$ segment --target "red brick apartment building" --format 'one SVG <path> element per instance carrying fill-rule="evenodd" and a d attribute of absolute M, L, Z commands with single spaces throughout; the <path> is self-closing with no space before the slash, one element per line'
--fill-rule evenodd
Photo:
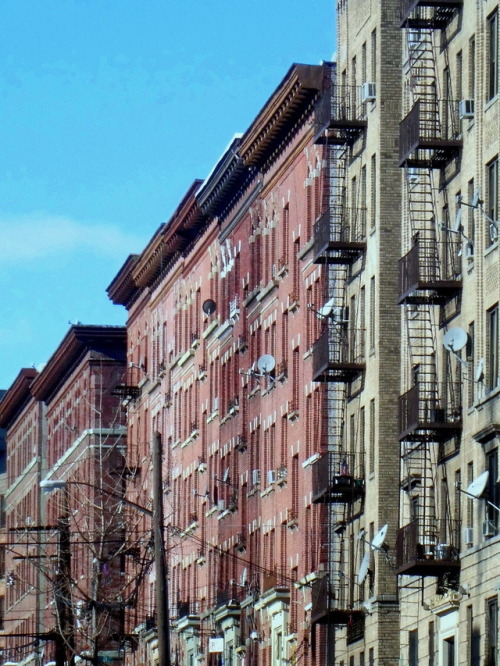
<path fill-rule="evenodd" d="M 122 382 L 125 371 L 126 332 L 124 328 L 74 325 L 42 371 L 23 369 L 0 403 L 0 424 L 7 429 L 8 481 L 6 500 L 8 542 L 6 556 L 5 660 L 18 664 L 74 664 L 84 656 L 87 663 L 116 662 L 122 649 L 124 603 L 127 593 L 119 574 L 123 567 L 124 520 L 119 499 L 123 491 L 125 447 L 125 423 L 119 397 L 112 390 Z M 57 491 L 49 495 L 42 494 L 40 484 L 43 480 Z"/>
<path fill-rule="evenodd" d="M 376 588 L 386 593 L 383 624 L 385 632 L 396 622 L 394 585 L 386 560 L 354 535 L 364 533 L 365 459 L 363 390 L 365 366 L 365 302 L 349 294 L 349 285 L 363 276 L 366 241 L 366 211 L 354 195 L 347 203 L 341 163 L 346 162 L 351 146 L 365 131 L 358 88 L 346 89 L 340 109 L 333 65 L 293 65 L 243 137 L 234 139 L 204 183 L 194 182 L 169 222 L 161 226 L 140 256 L 130 256 L 107 290 L 113 302 L 127 307 L 129 377 L 123 387 L 128 405 L 128 468 L 135 471 L 127 487 L 131 501 L 145 504 L 151 499 L 151 443 L 156 432 L 162 440 L 172 657 L 173 664 L 269 666 L 286 662 L 306 665 L 334 662 L 337 630 L 350 645 L 363 638 L 366 614 L 360 603 Z M 128 657 L 127 664 L 159 664 L 154 572 L 126 631 L 137 638 L 137 648 Z M 393 493 L 366 526 L 367 538 L 387 522 L 386 512 L 397 506 L 397 488 L 392 475 Z M 358 581 L 356 575 L 362 560 L 369 575 Z M 398 474 L 398 453 L 386 457 Z M 385 425 L 396 430 L 392 416 Z"/>

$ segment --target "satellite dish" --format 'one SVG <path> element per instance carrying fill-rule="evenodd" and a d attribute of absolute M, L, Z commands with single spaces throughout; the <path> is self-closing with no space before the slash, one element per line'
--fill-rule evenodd
<path fill-rule="evenodd" d="M 370 560 L 370 554 L 368 551 L 364 556 L 358 571 L 357 577 L 357 581 L 360 586 L 366 578 L 368 572 Z"/>
<path fill-rule="evenodd" d="M 475 498 L 479 498 L 483 493 L 486 488 L 489 476 L 489 471 L 484 471 L 480 476 L 470 483 L 465 492 Z"/>
<path fill-rule="evenodd" d="M 388 524 L 385 524 L 376 534 L 372 540 L 371 545 L 372 550 L 380 550 L 384 544 L 388 529 Z"/>
<path fill-rule="evenodd" d="M 274 357 L 270 354 L 264 354 L 258 359 L 257 364 L 258 371 L 262 374 L 266 374 L 271 372 L 275 368 L 276 362 Z"/>
<path fill-rule="evenodd" d="M 468 335 L 462 328 L 458 327 L 453 327 L 448 330 L 444 336 L 443 343 L 444 346 L 448 351 L 455 352 L 459 351 L 464 348 L 467 343 Z"/>
<path fill-rule="evenodd" d="M 334 298 L 330 299 L 319 309 L 317 314 L 318 318 L 326 318 L 330 316 L 331 315 L 334 304 Z"/>
<path fill-rule="evenodd" d="M 498 228 L 496 223 L 495 222 L 491 222 L 489 226 L 489 231 L 491 242 L 495 242 L 498 238 Z"/>
<path fill-rule="evenodd" d="M 481 382 L 484 376 L 484 360 L 485 359 L 481 358 L 478 363 L 476 368 L 475 379 L 476 382 Z"/>
<path fill-rule="evenodd" d="M 211 299 L 208 299 L 203 302 L 202 308 L 203 312 L 208 316 L 209 316 L 214 313 L 216 309 L 216 305 L 215 301 Z"/>
<path fill-rule="evenodd" d="M 454 232 L 458 233 L 461 231 L 462 225 L 461 221 L 462 217 L 462 209 L 463 208 L 459 207 L 456 214 L 455 223 L 453 230 Z"/>
<path fill-rule="evenodd" d="M 474 208 L 475 208 L 479 205 L 480 201 L 480 191 L 481 190 L 477 189 L 475 191 L 470 205 Z"/>

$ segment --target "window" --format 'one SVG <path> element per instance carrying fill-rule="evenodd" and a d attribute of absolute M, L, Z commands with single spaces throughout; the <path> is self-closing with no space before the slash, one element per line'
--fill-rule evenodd
<path fill-rule="evenodd" d="M 367 45 L 365 41 L 362 45 L 361 62 L 361 74 L 362 82 L 366 82 L 367 80 Z"/>
<path fill-rule="evenodd" d="M 487 622 L 487 628 L 486 663 L 485 661 L 486 666 L 496 666 L 498 663 L 497 657 L 498 615 L 498 603 L 496 598 L 487 600 L 487 612 L 486 616 Z"/>
<path fill-rule="evenodd" d="M 369 435 L 369 470 L 370 474 L 375 473 L 375 401 L 373 398 L 370 402 L 369 409 L 370 432 Z"/>
<path fill-rule="evenodd" d="M 498 237 L 499 200 L 498 192 L 499 176 L 498 159 L 496 159 L 487 166 L 487 197 L 486 212 L 489 218 L 488 231 L 489 242 L 493 243 Z M 496 221 L 496 226 L 492 223 Z"/>
<path fill-rule="evenodd" d="M 409 666 L 418 666 L 418 630 L 413 630 L 409 632 L 408 656 L 408 660 Z"/>
<path fill-rule="evenodd" d="M 473 608 L 472 604 L 466 608 L 467 614 L 466 613 L 468 647 L 468 659 L 467 663 L 471 666 L 479 666 L 480 662 L 480 633 L 478 629 L 474 624 Z"/>
<path fill-rule="evenodd" d="M 371 229 L 374 229 L 376 225 L 376 211 L 377 193 L 376 186 L 377 188 L 376 158 L 376 154 L 373 154 L 371 158 L 371 189 L 370 193 L 371 197 L 370 208 L 370 215 Z"/>
<path fill-rule="evenodd" d="M 443 663 L 442 661 L 443 666 L 455 666 L 455 636 L 450 636 L 452 637 L 446 638 L 443 642 Z"/>
<path fill-rule="evenodd" d="M 473 499 L 468 497 L 466 501 L 466 527 L 473 528 L 474 524 L 474 503 Z M 467 487 L 473 482 L 474 478 L 474 465 L 472 461 L 467 464 Z"/>
<path fill-rule="evenodd" d="M 487 324 L 488 346 L 488 385 L 491 390 L 495 389 L 499 384 L 499 346 L 500 342 L 499 329 L 499 308 L 497 304 L 496 306 L 487 312 Z"/>
<path fill-rule="evenodd" d="M 376 29 L 371 32 L 371 81 L 376 83 L 377 77 L 377 64 L 378 60 L 377 45 L 377 35 Z"/>
<path fill-rule="evenodd" d="M 462 51 L 459 51 L 456 56 L 456 99 L 462 99 L 463 91 L 463 82 L 462 78 L 463 74 L 463 56 Z"/>
<path fill-rule="evenodd" d="M 467 210 L 468 223 L 467 236 L 470 241 L 474 244 L 475 238 L 475 209 L 471 207 L 468 207 Z M 470 203 L 473 199 L 475 190 L 474 179 L 471 179 L 468 183 L 467 190 L 468 202 Z"/>
<path fill-rule="evenodd" d="M 375 277 L 371 277 L 370 282 L 370 301 L 369 306 L 370 310 L 369 333 L 369 342 L 370 352 L 374 351 L 375 347 L 375 343 L 376 337 L 375 333 L 376 323 L 375 318 L 376 308 L 376 304 Z"/>
<path fill-rule="evenodd" d="M 495 97 L 498 92 L 498 59 L 499 55 L 498 42 L 498 12 L 496 11 L 489 17 L 487 29 L 488 49 L 488 63 L 487 74 L 488 78 L 487 85 L 487 99 L 489 100 Z"/>
<path fill-rule="evenodd" d="M 474 322 L 471 322 L 468 327 L 468 336 L 466 348 L 466 358 L 469 365 L 473 372 L 475 371 L 474 344 L 475 346 L 475 327 Z M 470 408 L 474 404 L 475 396 L 475 383 L 470 377 L 471 381 L 468 382 L 468 405 Z"/>
<path fill-rule="evenodd" d="M 469 41 L 469 80 L 468 89 L 470 98 L 475 99 L 475 81 L 476 59 L 476 48 L 475 35 Z"/>
<path fill-rule="evenodd" d="M 494 508 L 499 506 L 500 500 L 500 485 L 498 482 L 498 450 L 494 449 L 487 454 L 487 469 L 489 473 L 487 485 L 487 498 L 491 504 L 486 504 L 486 517 L 488 525 L 491 529 L 492 533 L 488 532 L 489 536 L 492 536 L 498 532 L 499 512 Z"/>
<path fill-rule="evenodd" d="M 435 632 L 434 621 L 430 621 L 428 627 L 428 651 L 429 655 L 428 662 L 429 666 L 434 666 L 435 662 L 435 644 L 434 640 Z"/>

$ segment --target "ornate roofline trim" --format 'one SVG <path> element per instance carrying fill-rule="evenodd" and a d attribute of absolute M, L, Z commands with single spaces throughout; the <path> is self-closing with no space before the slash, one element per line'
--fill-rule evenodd
<path fill-rule="evenodd" d="M 0 427 L 7 429 L 17 416 L 24 406 L 28 403 L 31 396 L 30 387 L 32 383 L 39 373 L 35 368 L 22 368 L 11 386 L 5 393 L 3 398 L 0 402 Z"/>
<path fill-rule="evenodd" d="M 139 258 L 139 254 L 130 254 L 127 258 L 117 274 L 106 290 L 109 298 L 114 304 L 127 306 L 133 299 L 136 293 L 137 288 L 132 278 L 132 271 L 133 267 Z"/>
<path fill-rule="evenodd" d="M 258 167 L 263 165 L 279 144 L 283 142 L 308 108 L 315 100 L 324 87 L 325 68 L 331 65 L 315 65 L 293 64 L 282 81 L 242 138 L 239 151 L 245 165 Z"/>
<path fill-rule="evenodd" d="M 95 351 L 103 355 L 105 359 L 112 361 L 125 362 L 126 358 L 126 352 L 127 336 L 126 327 L 114 326 L 73 325 L 68 332 L 57 349 L 31 386 L 32 395 L 38 400 L 49 402 L 55 392 L 67 378 L 87 352 Z"/>

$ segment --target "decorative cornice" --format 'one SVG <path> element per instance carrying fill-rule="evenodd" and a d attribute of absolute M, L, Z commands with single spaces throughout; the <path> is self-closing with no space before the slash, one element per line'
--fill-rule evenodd
<path fill-rule="evenodd" d="M 108 294 L 113 303 L 123 305 L 128 308 L 139 294 L 141 290 L 152 287 L 160 276 L 167 270 L 175 259 L 185 250 L 206 224 L 207 220 L 194 197 L 203 181 L 195 180 L 168 222 L 163 224 L 159 227 L 146 247 L 140 255 L 131 255 L 107 289 Z"/>
<path fill-rule="evenodd" d="M 239 149 L 243 162 L 246 166 L 263 167 L 269 158 L 290 135 L 304 114 L 309 108 L 324 88 L 325 70 L 329 65 L 315 65 L 293 64 L 276 90 L 242 138 Z"/>
<path fill-rule="evenodd" d="M 0 403 L 0 427 L 4 428 L 8 428 L 22 409 L 28 402 L 31 396 L 30 387 L 33 381 L 39 373 L 35 368 L 22 368 L 11 386 L 5 394 Z"/>
<path fill-rule="evenodd" d="M 128 306 L 132 301 L 137 292 L 137 288 L 132 278 L 132 270 L 139 257 L 137 254 L 130 254 L 111 283 L 106 290 L 109 298 L 114 304 Z"/>
<path fill-rule="evenodd" d="M 73 325 L 68 332 L 56 351 L 31 386 L 31 393 L 38 400 L 43 400 L 48 404 L 55 392 L 68 377 L 77 365 L 87 353 L 93 354 L 95 358 L 124 363 L 126 359 L 126 328 L 117 326 L 97 326 Z"/>
<path fill-rule="evenodd" d="M 255 169 L 245 166 L 242 159 L 238 153 L 238 148 L 241 141 L 240 137 L 235 137 L 230 144 L 196 195 L 197 200 L 203 213 L 212 218 L 217 216 L 221 219 L 225 218 L 255 173 Z"/>

